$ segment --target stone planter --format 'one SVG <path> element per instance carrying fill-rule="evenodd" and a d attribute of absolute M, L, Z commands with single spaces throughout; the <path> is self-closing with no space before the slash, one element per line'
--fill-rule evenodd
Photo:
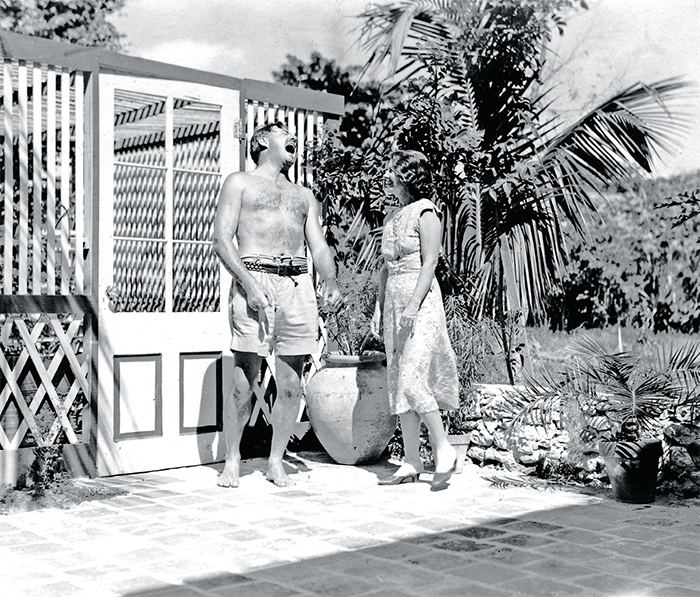
<path fill-rule="evenodd" d="M 306 394 L 307 413 L 312 427 L 318 439 L 332 459 L 341 464 L 354 465 L 376 461 L 385 449 L 397 426 L 398 416 L 390 414 L 387 386 L 385 356 L 382 352 L 358 356 L 328 355 L 324 357 L 324 366 L 315 373 L 308 384 Z"/>

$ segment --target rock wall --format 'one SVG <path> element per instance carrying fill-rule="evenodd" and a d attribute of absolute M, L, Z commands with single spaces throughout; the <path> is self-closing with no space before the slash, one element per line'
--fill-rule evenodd
<path fill-rule="evenodd" d="M 470 433 L 470 444 L 466 454 L 477 464 L 498 463 L 508 467 L 517 463 L 525 465 L 533 465 L 547 457 L 559 459 L 569 446 L 569 435 L 567 431 L 560 429 L 560 421 L 556 412 L 552 418 L 551 424 L 544 428 L 533 425 L 521 425 L 517 433 L 508 434 L 514 415 L 513 401 L 508 399 L 509 395 L 517 395 L 519 387 L 507 385 L 484 385 L 475 385 L 472 390 L 472 398 L 461 414 L 461 424 L 463 431 Z"/>
<path fill-rule="evenodd" d="M 510 432 L 511 423 L 518 408 L 515 403 L 521 388 L 517 386 L 484 384 L 474 386 L 459 415 L 457 424 L 469 438 L 468 457 L 476 464 L 500 464 L 508 468 L 518 465 L 530 467 L 544 463 L 569 462 L 585 474 L 595 475 L 604 472 L 603 459 L 597 453 L 596 443 L 593 437 L 587 438 L 585 431 L 595 429 L 600 433 L 609 430 L 612 424 L 606 415 L 608 404 L 604 399 L 590 405 L 586 413 L 573 408 L 571 412 L 554 409 L 546 426 L 520 424 L 516 431 Z M 694 415 L 681 409 L 660 421 L 659 437 L 664 443 L 665 482 L 674 484 L 677 493 L 693 496 L 700 490 L 700 429 L 694 423 Z M 566 430 L 561 419 L 566 418 Z"/>

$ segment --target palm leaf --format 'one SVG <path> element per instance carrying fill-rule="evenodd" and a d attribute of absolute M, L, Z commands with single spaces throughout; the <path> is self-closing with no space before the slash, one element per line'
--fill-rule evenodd
<path fill-rule="evenodd" d="M 672 351 L 668 358 L 668 368 L 670 372 L 680 383 L 685 385 L 689 389 L 693 386 L 700 386 L 700 343 L 695 342 L 691 343 L 689 342 Z"/>
<path fill-rule="evenodd" d="M 491 487 L 501 489 L 505 489 L 509 487 L 528 488 L 539 490 L 543 490 L 552 491 L 560 487 L 560 484 L 545 480 L 513 474 L 501 474 L 497 475 L 481 475 L 485 480 L 489 481 Z"/>
<path fill-rule="evenodd" d="M 674 135 L 682 132 L 686 121 L 682 114 L 670 115 L 667 102 L 686 97 L 688 84 L 678 79 L 668 79 L 651 85 L 639 84 L 629 87 L 606 101 L 548 142 L 540 160 L 544 171 L 561 163 L 565 165 L 574 185 L 568 185 L 571 190 L 581 188 L 585 185 L 597 186 L 630 177 L 640 170 L 652 173 L 652 161 L 659 149 L 672 150 Z"/>
<path fill-rule="evenodd" d="M 459 12 L 453 9 L 453 0 L 406 0 L 386 5 L 373 5 L 358 16 L 364 21 L 359 33 L 360 47 L 370 55 L 362 74 L 370 72 L 388 60 L 387 71 L 387 79 L 401 73 L 401 80 L 406 80 L 421 73 L 425 68 L 422 58 L 422 46 L 427 44 L 445 49 L 454 41 L 456 32 L 455 20 L 459 20 Z M 404 64 L 398 67 L 403 58 Z"/>

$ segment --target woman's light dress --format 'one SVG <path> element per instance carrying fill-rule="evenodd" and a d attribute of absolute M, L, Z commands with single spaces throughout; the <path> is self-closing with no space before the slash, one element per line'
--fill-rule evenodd
<path fill-rule="evenodd" d="M 383 316 L 385 345 L 387 356 L 388 390 L 393 414 L 399 414 L 411 411 L 426 413 L 439 409 L 456 409 L 459 405 L 459 389 L 455 355 L 448 337 L 441 293 L 437 280 L 433 278 L 431 286 L 418 312 L 412 335 L 399 328 L 399 322 L 403 311 L 414 292 L 421 268 L 420 235 L 419 230 L 421 214 L 427 211 L 437 212 L 433 203 L 427 199 L 422 199 L 405 206 L 385 222 L 382 240 L 382 251 L 388 270 Z"/>

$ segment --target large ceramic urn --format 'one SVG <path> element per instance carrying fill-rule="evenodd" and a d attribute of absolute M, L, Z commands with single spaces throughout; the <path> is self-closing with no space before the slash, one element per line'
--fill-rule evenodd
<path fill-rule="evenodd" d="M 377 460 L 385 449 L 397 426 L 398 417 L 390 413 L 387 385 L 386 362 L 384 353 L 370 353 L 357 356 L 333 355 L 323 355 L 324 365 L 313 375 L 307 387 L 306 398 L 308 417 L 316 436 L 332 459 L 341 464 L 364 464 Z"/>

